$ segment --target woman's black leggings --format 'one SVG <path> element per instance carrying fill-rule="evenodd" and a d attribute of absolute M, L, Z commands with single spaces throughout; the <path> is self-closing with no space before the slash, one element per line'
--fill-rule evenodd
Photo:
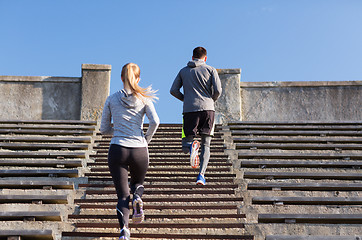
<path fill-rule="evenodd" d="M 124 226 L 128 227 L 130 210 L 129 211 L 130 194 L 130 189 L 132 194 L 138 187 L 143 185 L 146 173 L 148 168 L 149 162 L 149 156 L 147 147 L 134 148 L 125 147 L 115 144 L 111 144 L 108 154 L 108 164 L 109 168 L 115 187 L 118 199 L 117 210 L 117 214 L 121 229 Z M 128 169 L 130 172 L 130 182 L 129 184 L 128 177 Z M 143 191 L 141 193 L 137 193 L 138 195 L 142 195 Z"/>

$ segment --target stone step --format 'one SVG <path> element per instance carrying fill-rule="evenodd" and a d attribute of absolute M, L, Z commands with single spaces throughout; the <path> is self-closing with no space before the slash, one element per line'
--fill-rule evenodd
<path fill-rule="evenodd" d="M 0 141 L 0 149 L 11 150 L 45 150 L 43 149 L 50 150 L 88 150 L 89 145 L 85 144 L 58 144 L 60 143 L 54 144 L 44 143 L 40 144 L 30 143 L 17 143 L 19 142 L 13 143 L 1 143 Z"/>
<path fill-rule="evenodd" d="M 55 179 L 41 180 L 12 180 L 0 179 L 0 189 L 52 189 L 74 189 L 74 183 L 70 181 L 63 181 Z"/>
<path fill-rule="evenodd" d="M 362 166 L 362 161 L 326 161 L 312 160 L 314 161 L 308 160 L 303 161 L 293 160 L 242 160 L 240 164 L 240 168 L 296 168 L 347 168 L 360 169 Z"/>
<path fill-rule="evenodd" d="M 4 159 L 6 160 L 0 159 L 0 166 L 19 166 L 40 167 L 46 167 L 67 168 L 71 168 L 82 167 L 82 160 L 73 160 L 56 159 L 58 160 L 51 159 L 47 160 L 37 159 Z"/>
<path fill-rule="evenodd" d="M 307 125 L 309 124 L 303 125 L 284 125 L 280 124 L 276 125 L 270 125 L 266 124 L 268 125 L 229 125 L 229 129 L 233 132 L 234 131 L 258 130 L 262 130 L 266 131 L 270 130 L 274 131 L 291 130 L 299 131 L 303 130 L 304 131 L 308 131 L 312 130 L 317 131 L 358 131 L 362 130 L 362 124 L 337 125 Z"/>
<path fill-rule="evenodd" d="M 327 144 L 329 143 L 323 144 L 313 144 L 309 143 L 307 144 L 277 143 L 276 144 L 272 143 L 238 143 L 237 142 L 236 147 L 237 150 L 242 149 L 250 149 L 254 150 L 259 149 L 271 149 L 292 150 L 332 150 L 336 151 L 349 150 L 362 150 L 362 145 L 360 144 Z"/>
<path fill-rule="evenodd" d="M 348 138 L 344 137 L 322 137 L 318 136 L 314 137 L 295 137 L 291 136 L 285 137 L 274 137 L 270 136 L 272 137 L 246 137 L 240 138 L 238 137 L 234 137 L 233 140 L 234 143 L 267 143 L 303 143 L 324 144 L 358 144 L 362 143 L 362 138 L 360 137 L 352 137 Z"/>
<path fill-rule="evenodd" d="M 267 236 L 266 236 L 265 240 L 360 240 L 362 239 L 362 235 L 360 236 L 328 236 L 308 235 L 293 236 L 287 235 L 269 235 Z"/>
<path fill-rule="evenodd" d="M 261 223 L 313 223 L 334 224 L 362 224 L 362 214 L 258 214 L 258 222 Z"/>
<path fill-rule="evenodd" d="M 287 205 L 345 205 L 343 206 L 352 205 L 362 205 L 362 197 L 352 197 L 348 198 L 344 197 L 270 197 L 265 196 L 261 197 L 252 197 L 252 204 L 256 204 Z"/>
<path fill-rule="evenodd" d="M 0 169 L 0 177 L 78 177 L 79 175 L 78 170 L 76 169 L 58 169 L 60 170 L 48 169 L 43 170 L 37 169 L 29 169 L 23 170 L 25 169 L 17 170 L 15 169 L 9 170 Z"/>
<path fill-rule="evenodd" d="M 42 143 L 51 143 L 49 142 L 55 143 L 53 142 L 60 143 L 66 143 L 70 144 L 75 143 L 87 143 L 87 144 L 91 143 L 91 137 L 75 137 L 71 136 L 65 137 L 52 137 L 44 136 L 40 137 L 32 136 L 8 136 L 4 137 L 0 136 L 0 140 L 1 142 L 10 143 L 22 142 L 37 143 L 41 142 Z"/>
<path fill-rule="evenodd" d="M 243 152 L 239 152 L 238 154 L 238 158 L 241 159 L 293 159 L 291 160 L 298 159 L 329 159 L 354 160 L 362 160 L 362 153 L 308 153 L 273 153 L 275 152 L 267 153 L 257 153 Z"/>
<path fill-rule="evenodd" d="M 362 180 L 362 173 L 349 173 L 323 172 L 244 172 L 244 178 L 251 179 L 261 178 L 264 179 L 328 179 L 349 180 Z"/>
<path fill-rule="evenodd" d="M 287 191 L 293 191 L 297 190 L 302 191 L 362 191 L 362 183 L 347 183 L 343 182 L 339 183 L 313 183 L 315 182 L 309 183 L 277 183 L 264 182 L 260 183 L 248 183 L 247 186 L 247 190 L 264 190 Z"/>
<path fill-rule="evenodd" d="M 9 195 L 3 194 L 1 195 L 0 196 L 0 203 L 4 204 L 5 203 L 25 203 L 46 204 L 68 204 L 67 195 L 31 195 L 27 194 L 17 195 Z"/>
<path fill-rule="evenodd" d="M 17 124 L 21 125 L 28 124 L 40 124 L 63 125 L 93 125 L 93 126 L 97 125 L 97 122 L 96 121 L 92 121 L 74 120 L 0 120 L 0 125 L 3 124 Z"/>
<path fill-rule="evenodd" d="M 0 152 L 0 158 L 59 158 L 85 158 L 86 156 L 85 152 L 77 152 L 69 151 L 71 152 L 65 151 L 2 151 L 4 152 Z"/>
<path fill-rule="evenodd" d="M 250 130 L 244 130 L 246 131 L 239 130 L 235 130 L 231 132 L 232 136 L 243 136 L 247 135 L 252 136 L 254 137 L 258 135 L 261 136 L 320 136 L 324 137 L 329 136 L 345 136 L 360 137 L 362 136 L 362 132 L 361 130 L 339 131 L 325 130 L 311 131 L 307 130 L 301 131 L 295 130 L 286 130 L 282 131 L 282 130 L 277 131 L 273 130 L 268 131 Z"/>
<path fill-rule="evenodd" d="M 52 211 L 20 211 L 6 212 L 2 211 L 1 213 L 0 211 L 0 221 L 5 221 L 3 220 L 10 221 L 17 221 L 15 220 L 22 221 L 61 221 L 61 219 L 60 212 Z"/>
<path fill-rule="evenodd" d="M 20 229 L 18 230 L 1 230 L 0 233 L 0 237 L 2 240 L 5 236 L 5 239 L 11 240 L 14 239 L 25 239 L 48 240 L 54 240 L 52 230 L 28 230 Z"/>
<path fill-rule="evenodd" d="M 210 203 L 214 202 L 221 203 L 225 203 L 229 202 L 233 203 L 238 202 L 242 202 L 244 198 L 240 197 L 231 196 L 227 197 L 229 198 L 217 196 L 219 197 L 207 197 L 209 196 L 200 197 L 196 198 L 192 196 L 186 197 L 171 197 L 173 196 L 165 197 L 152 197 L 145 195 L 142 198 L 143 202 L 148 203 L 185 203 L 185 206 L 189 204 L 190 203 Z M 101 197 L 103 198 L 96 198 L 78 199 L 74 199 L 75 204 L 96 203 L 106 203 L 113 202 L 111 203 L 117 202 L 117 198 L 105 198 Z M 224 206 L 220 205 L 220 209 Z M 114 205 L 112 205 L 112 208 L 114 208 Z"/>
<path fill-rule="evenodd" d="M 132 238 L 141 239 L 198 239 L 218 239 L 229 240 L 233 239 L 244 240 L 253 240 L 254 237 L 250 235 L 243 235 L 245 236 L 239 234 L 235 235 L 223 235 L 221 234 L 217 235 L 213 234 L 192 234 L 188 233 L 176 234 L 163 234 L 141 233 L 132 233 Z M 119 233 L 114 233 L 90 232 L 84 231 L 86 232 L 63 232 L 63 237 L 71 237 L 68 239 L 72 239 L 76 240 L 81 239 L 103 238 L 107 237 L 113 239 L 119 237 Z"/>

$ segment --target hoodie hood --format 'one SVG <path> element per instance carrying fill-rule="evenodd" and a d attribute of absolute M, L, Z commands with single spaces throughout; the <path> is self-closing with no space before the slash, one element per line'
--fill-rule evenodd
<path fill-rule="evenodd" d="M 206 63 L 205 62 L 205 61 L 199 59 L 195 59 L 193 60 L 188 62 L 187 66 L 193 68 L 200 66 Z"/>
<path fill-rule="evenodd" d="M 135 98 L 134 94 L 129 94 L 123 89 L 117 92 L 117 97 L 118 99 L 124 107 L 129 108 L 134 108 L 138 105 L 138 101 L 140 101 L 136 96 Z"/>

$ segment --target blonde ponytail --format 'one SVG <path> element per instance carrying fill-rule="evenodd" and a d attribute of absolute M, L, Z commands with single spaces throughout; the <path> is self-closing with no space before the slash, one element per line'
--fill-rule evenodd
<path fill-rule="evenodd" d="M 137 97 L 141 99 L 143 98 L 141 97 L 147 98 L 151 98 L 149 99 L 154 100 L 158 99 L 158 97 L 154 94 L 158 91 L 152 90 L 151 86 L 147 87 L 148 88 L 143 88 L 138 85 L 138 83 L 140 79 L 140 69 L 138 65 L 134 63 L 129 63 L 125 65 L 124 65 L 122 69 L 121 76 L 125 86 L 128 86 L 132 92 Z"/>

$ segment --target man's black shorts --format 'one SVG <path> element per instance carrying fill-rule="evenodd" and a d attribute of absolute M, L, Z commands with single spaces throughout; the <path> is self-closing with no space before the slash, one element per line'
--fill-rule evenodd
<path fill-rule="evenodd" d="M 189 136 L 204 135 L 213 135 L 214 133 L 214 122 L 215 112 L 210 110 L 205 110 L 207 111 L 190 112 L 186 113 L 183 114 L 183 121 L 182 138 Z"/>

